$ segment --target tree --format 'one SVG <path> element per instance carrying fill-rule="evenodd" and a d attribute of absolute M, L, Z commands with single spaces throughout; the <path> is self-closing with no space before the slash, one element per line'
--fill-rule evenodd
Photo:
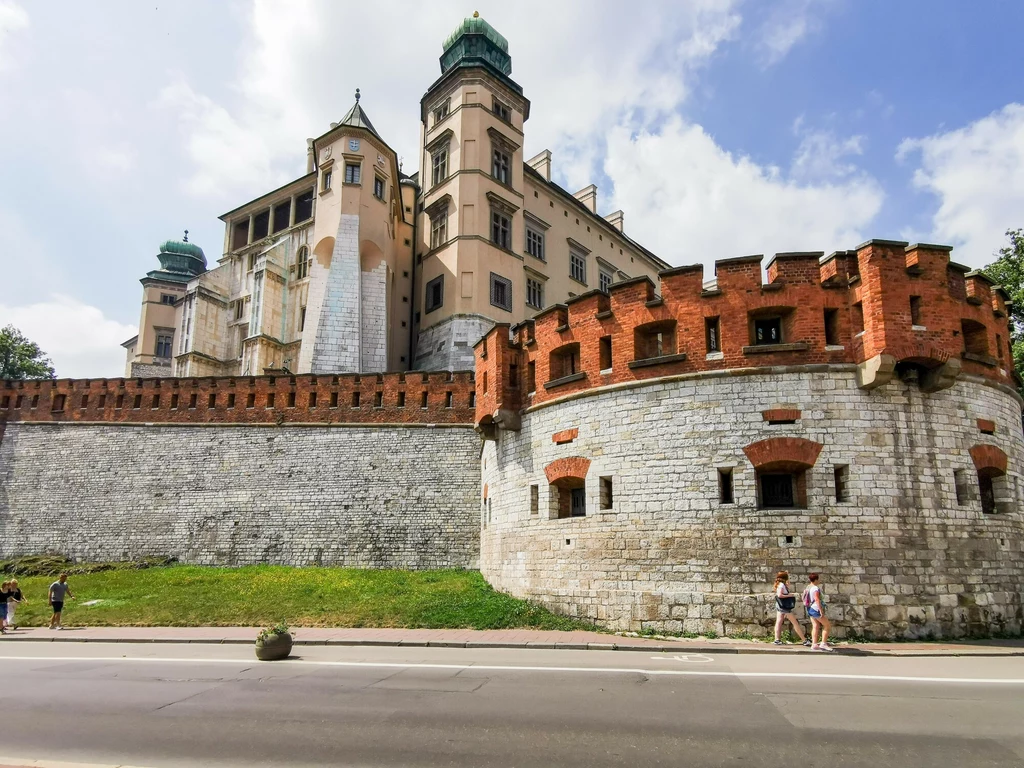
<path fill-rule="evenodd" d="M 1006 290 L 1013 302 L 1009 310 L 1011 322 L 1011 338 L 1014 362 L 1014 367 L 1018 375 L 1024 377 L 1024 229 L 1006 230 L 1009 244 L 999 250 L 997 260 L 985 267 L 983 271 Z"/>
<path fill-rule="evenodd" d="M 0 380 L 9 379 L 32 379 L 55 378 L 55 372 L 51 361 L 36 344 L 30 341 L 17 329 L 12 324 L 0 330 Z"/>

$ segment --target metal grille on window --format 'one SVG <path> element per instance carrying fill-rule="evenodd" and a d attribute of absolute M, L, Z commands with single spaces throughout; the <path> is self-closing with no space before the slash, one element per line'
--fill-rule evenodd
<path fill-rule="evenodd" d="M 511 281 L 495 274 L 491 272 L 490 279 L 490 292 L 491 304 L 508 311 L 512 311 L 512 285 Z"/>
<path fill-rule="evenodd" d="M 761 474 L 762 506 L 769 508 L 779 508 L 794 507 L 793 475 L 789 474 Z"/>

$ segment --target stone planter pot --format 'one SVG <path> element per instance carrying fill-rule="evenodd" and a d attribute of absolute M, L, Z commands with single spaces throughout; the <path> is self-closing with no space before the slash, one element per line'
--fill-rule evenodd
<path fill-rule="evenodd" d="M 273 634 L 263 639 L 257 639 L 255 645 L 255 653 L 257 658 L 262 661 L 268 661 L 279 660 L 287 658 L 291 651 L 293 643 L 291 635 L 287 633 L 283 634 Z"/>

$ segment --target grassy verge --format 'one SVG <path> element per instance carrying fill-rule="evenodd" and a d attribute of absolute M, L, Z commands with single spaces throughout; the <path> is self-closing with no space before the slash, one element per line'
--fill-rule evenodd
<path fill-rule="evenodd" d="M 402 571 L 264 566 L 225 568 L 174 565 L 139 569 L 110 569 L 70 575 L 69 584 L 77 600 L 65 603 L 64 624 L 71 626 L 260 626 L 284 620 L 293 626 L 448 628 L 494 629 L 527 627 L 541 629 L 592 629 L 586 624 L 553 614 L 538 606 L 493 590 L 477 571 Z M 55 576 L 17 575 L 19 585 L 29 602 L 18 607 L 17 623 L 22 626 L 39 626 L 48 622 L 47 591 Z"/>

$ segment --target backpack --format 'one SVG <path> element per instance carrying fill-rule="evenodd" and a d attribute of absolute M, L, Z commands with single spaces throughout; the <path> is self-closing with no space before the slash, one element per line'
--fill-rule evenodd
<path fill-rule="evenodd" d="M 802 594 L 802 601 L 804 606 L 808 608 L 813 605 L 809 589 L 805 589 Z"/>

